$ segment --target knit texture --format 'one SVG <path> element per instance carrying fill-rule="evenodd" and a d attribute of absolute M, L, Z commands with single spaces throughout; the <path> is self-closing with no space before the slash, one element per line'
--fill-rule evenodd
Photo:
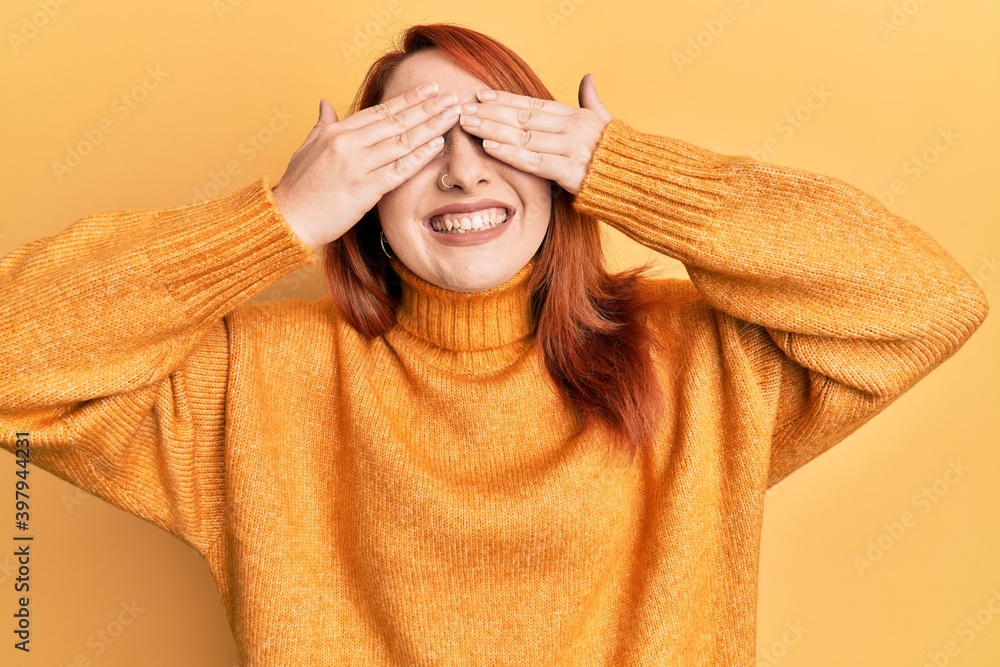
<path fill-rule="evenodd" d="M 274 281 L 317 260 L 279 214 L 269 176 L 213 200 L 174 208 L 89 214 L 56 235 L 26 244 L 0 259 L 0 433 L 4 449 L 13 451 L 16 431 L 31 432 L 32 463 L 176 535 L 202 553 L 217 584 L 244 665 L 276 667 L 303 665 L 673 665 L 686 667 L 754 664 L 759 551 L 765 490 L 860 427 L 962 346 L 988 314 L 986 297 L 965 270 L 922 230 L 892 214 L 867 194 L 832 178 L 709 151 L 678 140 L 642 133 L 616 119 L 606 127 L 574 204 L 637 241 L 685 263 L 691 280 L 659 278 L 651 286 L 688 298 L 648 319 L 672 344 L 655 358 L 668 405 L 654 443 L 632 465 L 608 453 L 591 430 L 571 440 L 575 420 L 535 358 L 527 289 L 535 259 L 499 287 L 479 293 L 453 292 L 428 283 L 395 261 L 404 288 L 396 327 L 370 341 L 349 326 L 328 299 L 246 303 Z"/>

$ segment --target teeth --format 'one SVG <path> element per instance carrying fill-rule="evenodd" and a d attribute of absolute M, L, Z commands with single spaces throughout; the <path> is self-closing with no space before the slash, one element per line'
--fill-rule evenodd
<path fill-rule="evenodd" d="M 506 210 L 501 208 L 489 208 L 469 214 L 459 216 L 454 214 L 447 214 L 434 218 L 430 224 L 438 232 L 466 233 L 472 231 L 491 228 L 504 223 L 507 218 Z"/>

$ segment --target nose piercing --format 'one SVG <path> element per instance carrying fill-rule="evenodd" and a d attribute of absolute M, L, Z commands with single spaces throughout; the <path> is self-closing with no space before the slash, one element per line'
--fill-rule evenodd
<path fill-rule="evenodd" d="M 443 187 L 449 189 L 454 187 L 454 184 L 450 185 L 446 184 L 445 181 L 447 174 L 443 174 L 440 180 L 441 183 Z"/>

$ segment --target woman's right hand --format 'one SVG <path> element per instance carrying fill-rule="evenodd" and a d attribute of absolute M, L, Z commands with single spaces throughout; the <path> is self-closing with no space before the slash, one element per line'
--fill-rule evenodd
<path fill-rule="evenodd" d="M 396 188 L 422 169 L 441 149 L 444 140 L 439 138 L 458 120 L 457 96 L 453 93 L 431 97 L 437 92 L 437 84 L 433 83 L 414 88 L 396 97 L 353 114 L 340 121 L 332 104 L 321 98 L 319 120 L 301 146 L 295 151 L 281 180 L 272 190 L 284 219 L 304 243 L 314 250 L 340 237 L 374 207 L 382 196 Z M 455 116 L 446 117 L 452 110 Z"/>

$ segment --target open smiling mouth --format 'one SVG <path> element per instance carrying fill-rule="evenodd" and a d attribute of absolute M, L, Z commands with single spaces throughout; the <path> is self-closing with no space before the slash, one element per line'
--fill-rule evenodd
<path fill-rule="evenodd" d="M 432 217 L 428 223 L 432 230 L 441 234 L 458 235 L 471 234 L 501 227 L 511 220 L 517 214 L 503 207 L 491 207 L 470 213 L 454 214 L 446 214 Z"/>

